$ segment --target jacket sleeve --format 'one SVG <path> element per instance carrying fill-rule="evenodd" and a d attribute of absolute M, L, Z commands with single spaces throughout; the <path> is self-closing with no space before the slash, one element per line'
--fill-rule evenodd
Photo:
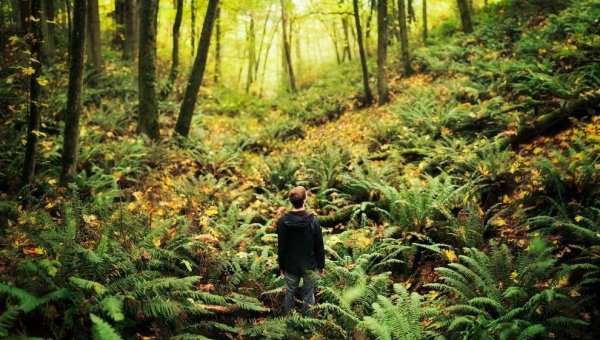
<path fill-rule="evenodd" d="M 317 263 L 317 268 L 322 270 L 325 266 L 325 256 L 324 245 L 321 226 L 319 221 L 317 217 L 315 216 L 313 221 L 314 225 L 314 252 Z"/>
<path fill-rule="evenodd" d="M 286 242 L 284 229 L 284 225 L 283 225 L 280 220 L 277 224 L 278 246 L 278 261 L 279 269 L 281 270 L 285 270 L 286 266 L 285 265 L 285 242 Z"/>

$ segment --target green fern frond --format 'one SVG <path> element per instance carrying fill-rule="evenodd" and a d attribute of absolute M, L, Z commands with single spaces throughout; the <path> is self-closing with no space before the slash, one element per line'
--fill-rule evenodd
<path fill-rule="evenodd" d="M 112 296 L 107 296 L 99 302 L 99 307 L 112 319 L 117 322 L 124 320 L 125 316 L 123 310 L 123 299 L 118 297 Z"/>
<path fill-rule="evenodd" d="M 93 336 L 94 340 L 121 340 L 122 338 L 112 326 L 107 322 L 90 312 L 90 318 L 92 322 L 92 326 Z"/>
<path fill-rule="evenodd" d="M 90 291 L 100 296 L 101 296 L 107 292 L 107 290 L 106 286 L 94 281 L 81 278 L 77 277 L 69 277 L 69 282 L 71 282 L 74 286 L 83 290 Z"/>

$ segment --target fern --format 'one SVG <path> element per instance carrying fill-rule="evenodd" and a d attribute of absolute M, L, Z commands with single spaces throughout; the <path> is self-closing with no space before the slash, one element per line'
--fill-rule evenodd
<path fill-rule="evenodd" d="M 399 284 L 394 284 L 394 292 L 397 294 L 395 303 L 385 296 L 379 295 L 378 302 L 373 303 L 373 314 L 369 316 L 365 316 L 357 327 L 367 330 L 377 339 L 421 339 L 427 336 L 431 336 L 435 333 L 426 330 L 423 324 L 423 320 L 435 314 L 434 310 L 426 305 L 421 296 L 416 293 L 409 293 L 405 287 Z"/>
<path fill-rule="evenodd" d="M 122 338 L 112 326 L 107 322 L 90 312 L 90 318 L 92 322 L 93 338 L 95 340 L 121 340 Z"/>
<path fill-rule="evenodd" d="M 460 263 L 449 263 L 447 267 L 437 268 L 442 283 L 429 284 L 428 287 L 443 292 L 451 292 L 449 304 L 441 309 L 441 314 L 434 318 L 433 329 L 445 329 L 451 332 L 475 337 L 530 338 L 541 332 L 551 331 L 560 334 L 568 330 L 557 326 L 559 320 L 573 320 L 585 324 L 566 308 L 558 307 L 571 301 L 568 296 L 550 287 L 540 286 L 540 282 L 555 279 L 561 272 L 551 253 L 552 249 L 546 246 L 544 242 L 538 239 L 532 239 L 529 251 L 513 256 L 508 247 L 493 245 L 489 255 L 475 248 L 464 248 L 464 255 L 459 255 Z M 545 313 L 540 315 L 542 309 Z"/>

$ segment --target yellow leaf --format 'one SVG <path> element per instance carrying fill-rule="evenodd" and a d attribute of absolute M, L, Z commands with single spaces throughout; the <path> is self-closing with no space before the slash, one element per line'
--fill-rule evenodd
<path fill-rule="evenodd" d="M 50 179 L 47 181 L 50 185 L 54 185 L 57 184 L 57 180 L 55 179 Z"/>
<path fill-rule="evenodd" d="M 443 253 L 450 262 L 455 262 L 457 259 L 457 257 L 454 251 L 455 250 L 449 250 L 446 249 L 442 250 Z"/>
<path fill-rule="evenodd" d="M 23 74 L 29 76 L 29 75 L 33 75 L 35 73 L 35 69 L 32 67 L 25 67 L 27 68 L 22 68 L 21 70 Z"/>
<path fill-rule="evenodd" d="M 497 226 L 504 226 L 506 225 L 506 221 L 504 219 L 500 218 L 495 220 L 492 222 L 492 225 Z"/>
<path fill-rule="evenodd" d="M 143 193 L 141 191 L 137 191 L 132 194 L 136 199 L 137 200 L 141 200 L 143 196 Z"/>
<path fill-rule="evenodd" d="M 211 206 L 205 211 L 205 215 L 210 217 L 218 214 L 218 210 L 215 206 Z"/>
<path fill-rule="evenodd" d="M 202 241 L 206 243 L 217 243 L 218 241 L 218 239 L 214 236 L 210 234 L 202 234 L 195 237 L 194 238 L 194 239 Z"/>
<path fill-rule="evenodd" d="M 561 288 L 567 286 L 569 284 L 569 280 L 568 276 L 563 276 L 561 277 L 560 277 L 556 286 L 556 288 Z"/>
<path fill-rule="evenodd" d="M 36 79 L 37 83 L 41 86 L 45 86 L 48 84 L 48 80 L 45 77 L 41 76 Z"/>
<path fill-rule="evenodd" d="M 533 153 L 537 155 L 538 154 L 540 154 L 543 150 L 544 149 L 540 147 L 536 147 L 533 151 Z"/>
<path fill-rule="evenodd" d="M 162 240 L 162 237 L 156 236 L 158 237 L 154 237 L 152 241 L 153 245 L 157 248 L 159 248 L 161 244 Z"/>
<path fill-rule="evenodd" d="M 40 21 L 40 18 L 37 18 L 32 15 L 30 15 L 29 20 L 35 22 L 36 22 Z"/>
<path fill-rule="evenodd" d="M 576 222 L 580 222 L 583 218 L 583 216 L 579 215 L 578 215 L 574 218 Z"/>
<path fill-rule="evenodd" d="M 33 130 L 32 133 L 39 138 L 40 137 L 47 137 L 47 134 L 41 131 L 37 130 Z"/>

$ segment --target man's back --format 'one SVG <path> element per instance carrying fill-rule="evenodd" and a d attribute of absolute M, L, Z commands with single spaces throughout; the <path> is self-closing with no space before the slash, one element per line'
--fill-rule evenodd
<path fill-rule="evenodd" d="M 304 271 L 324 268 L 324 249 L 321 228 L 318 220 L 315 215 L 309 213 L 304 210 L 292 211 L 284 215 L 277 224 L 278 242 L 278 251 L 279 265 L 281 270 L 297 275 L 301 275 Z"/>

